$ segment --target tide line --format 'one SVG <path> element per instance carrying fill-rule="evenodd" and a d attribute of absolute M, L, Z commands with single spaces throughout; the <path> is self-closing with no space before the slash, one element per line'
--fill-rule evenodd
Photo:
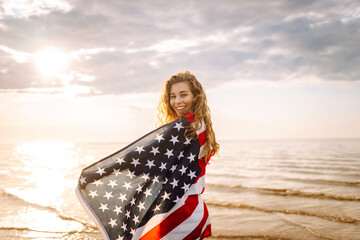
<path fill-rule="evenodd" d="M 206 201 L 206 204 L 209 205 L 220 207 L 233 208 L 246 209 L 263 212 L 268 213 L 278 213 L 289 214 L 307 216 L 320 218 L 336 222 L 347 223 L 359 223 L 360 221 L 359 219 L 357 219 L 345 216 L 345 217 L 336 216 L 313 213 L 300 210 L 282 209 L 267 209 L 249 205 L 236 203 L 223 202 L 213 201 Z"/>
<path fill-rule="evenodd" d="M 274 240 L 291 240 L 290 238 L 286 238 L 282 237 L 267 235 L 230 235 L 214 234 L 216 235 L 212 235 L 211 238 L 220 239 L 257 239 Z"/>
<path fill-rule="evenodd" d="M 303 191 L 288 189 L 280 188 L 282 189 L 270 188 L 251 187 L 247 187 L 240 185 L 234 185 L 230 186 L 230 185 L 219 184 L 207 183 L 206 186 L 209 187 L 215 187 L 223 189 L 229 189 L 232 191 L 239 191 L 244 190 L 244 189 L 257 191 L 264 194 L 278 195 L 281 196 L 293 196 L 311 198 L 329 199 L 333 200 L 350 201 L 360 201 L 360 196 L 352 195 L 334 195 L 323 193 L 303 192 Z"/>

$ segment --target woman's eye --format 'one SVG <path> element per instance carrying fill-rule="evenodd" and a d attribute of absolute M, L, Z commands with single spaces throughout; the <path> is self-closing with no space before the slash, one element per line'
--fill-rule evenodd
<path fill-rule="evenodd" d="M 174 99 L 176 97 L 174 96 L 170 96 L 170 99 Z"/>
<path fill-rule="evenodd" d="M 183 98 L 187 96 L 187 94 L 182 94 L 181 97 L 183 97 Z"/>

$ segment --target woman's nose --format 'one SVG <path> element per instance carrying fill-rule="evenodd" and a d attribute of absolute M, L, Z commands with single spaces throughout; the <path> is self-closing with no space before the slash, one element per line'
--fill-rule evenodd
<path fill-rule="evenodd" d="M 180 97 L 176 97 L 175 102 L 176 103 L 177 103 L 181 102 L 181 98 Z"/>

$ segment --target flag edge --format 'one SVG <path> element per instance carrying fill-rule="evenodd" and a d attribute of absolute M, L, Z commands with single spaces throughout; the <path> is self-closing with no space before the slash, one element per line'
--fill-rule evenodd
<path fill-rule="evenodd" d="M 102 224 L 96 215 L 92 210 L 84 199 L 83 195 L 80 190 L 79 187 L 76 187 L 75 192 L 78 199 L 81 205 L 85 211 L 90 217 L 96 225 L 100 232 L 103 238 L 107 240 L 110 240 L 110 238 L 107 233 Z"/>
<path fill-rule="evenodd" d="M 102 158 L 99 160 L 89 165 L 82 169 L 81 175 L 82 174 L 84 170 L 89 168 L 97 164 L 102 161 L 115 155 L 132 145 L 142 139 L 151 134 L 168 125 L 174 124 L 177 120 L 176 120 L 169 123 L 163 125 L 155 129 L 140 137 L 125 146 L 119 150 Z M 183 120 L 182 118 L 181 120 Z"/>

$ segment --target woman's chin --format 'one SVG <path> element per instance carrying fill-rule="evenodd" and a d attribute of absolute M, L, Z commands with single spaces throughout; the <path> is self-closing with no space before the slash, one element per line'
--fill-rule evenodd
<path fill-rule="evenodd" d="M 183 117 L 188 113 L 190 112 L 187 110 L 182 110 L 180 111 L 176 111 L 177 116 L 179 117 Z"/>

